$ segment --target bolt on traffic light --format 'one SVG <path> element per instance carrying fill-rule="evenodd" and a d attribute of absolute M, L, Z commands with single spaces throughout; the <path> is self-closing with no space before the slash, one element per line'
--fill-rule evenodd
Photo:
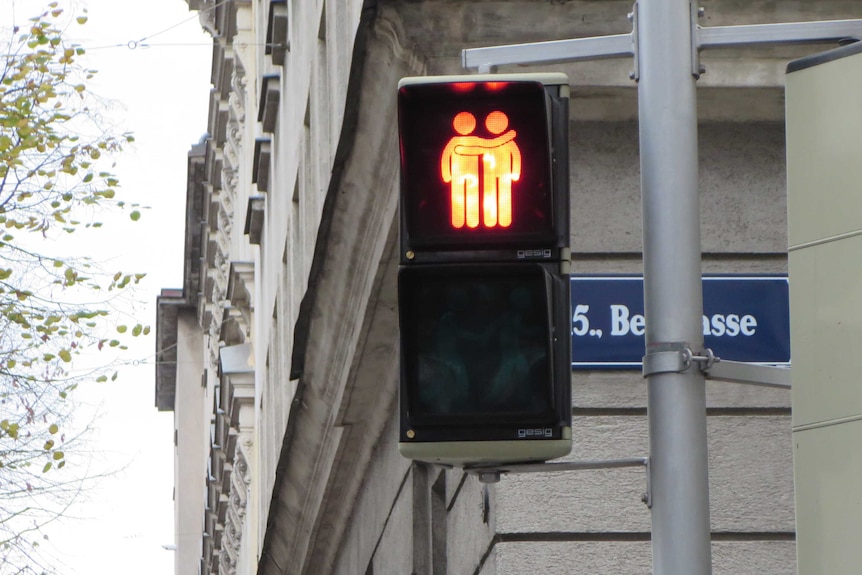
<path fill-rule="evenodd" d="M 453 465 L 472 465 L 545 460 L 563 455 L 571 450 L 570 347 L 569 311 L 568 82 L 563 73 L 406 78 L 399 83 L 398 109 L 401 167 L 400 218 L 399 322 L 401 331 L 400 452 L 408 458 Z"/>

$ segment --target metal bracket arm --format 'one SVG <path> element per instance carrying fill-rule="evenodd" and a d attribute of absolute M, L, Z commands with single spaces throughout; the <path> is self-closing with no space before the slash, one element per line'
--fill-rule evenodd
<path fill-rule="evenodd" d="M 464 471 L 478 476 L 480 483 L 499 483 L 502 473 L 542 473 L 563 471 L 593 470 L 632 467 L 645 467 L 646 475 L 646 491 L 641 499 L 647 506 L 651 507 L 650 457 L 587 461 L 531 463 L 465 467 Z"/>
<path fill-rule="evenodd" d="M 862 19 L 842 20 L 731 26 L 697 27 L 697 49 L 704 49 L 728 47 L 749 47 L 773 45 L 824 43 L 836 43 L 847 38 L 862 39 Z"/>
<path fill-rule="evenodd" d="M 477 68 L 480 73 L 489 72 L 498 65 L 519 64 L 530 64 L 583 61 L 619 57 L 634 56 L 635 50 L 632 33 L 604 36 L 499 46 L 467 49 L 462 50 L 462 67 L 467 68 Z"/>
<path fill-rule="evenodd" d="M 701 50 L 717 48 L 738 48 L 777 45 L 838 43 L 842 40 L 862 38 L 862 20 L 844 20 L 728 26 L 702 27 L 696 24 L 696 18 L 704 13 L 701 8 L 692 14 L 693 37 L 693 74 L 697 79 L 706 70 L 701 66 L 699 56 Z"/>
<path fill-rule="evenodd" d="M 703 367 L 702 370 L 707 379 L 736 383 L 784 389 L 791 389 L 791 369 L 787 368 L 723 360 L 716 358 L 714 362 L 708 367 Z M 696 356 L 695 361 L 699 360 Z"/>

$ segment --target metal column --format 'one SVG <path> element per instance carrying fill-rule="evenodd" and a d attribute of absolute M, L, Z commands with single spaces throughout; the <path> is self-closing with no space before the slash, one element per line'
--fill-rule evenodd
<path fill-rule="evenodd" d="M 646 339 L 645 375 L 648 379 L 648 409 L 651 463 L 653 572 L 658 575 L 710 575 L 711 561 L 705 393 L 704 375 L 694 367 L 680 372 L 680 361 L 664 366 L 649 357 L 675 356 L 687 349 L 703 350 L 701 267 L 696 87 L 693 72 L 692 8 L 689 0 L 649 0 L 636 4 L 638 87 L 639 106 Z"/>

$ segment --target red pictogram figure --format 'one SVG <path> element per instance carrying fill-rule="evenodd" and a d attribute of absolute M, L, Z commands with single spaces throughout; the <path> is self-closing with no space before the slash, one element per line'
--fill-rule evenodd
<path fill-rule="evenodd" d="M 478 227 L 480 216 L 479 191 L 479 159 L 482 159 L 481 181 L 482 185 L 482 201 L 481 206 L 482 222 L 485 227 L 508 227 L 512 222 L 512 182 L 520 179 L 521 161 L 520 149 L 514 141 L 516 134 L 515 130 L 504 131 L 508 128 L 508 118 L 503 112 L 495 111 L 486 116 L 485 127 L 490 134 L 498 134 L 494 139 L 471 135 L 476 125 L 475 117 L 468 112 L 461 112 L 454 117 L 453 126 L 459 135 L 450 139 L 441 156 L 441 174 L 444 181 L 451 184 L 451 221 L 454 228 L 461 228 L 466 224 L 470 228 Z"/>
<path fill-rule="evenodd" d="M 476 139 L 476 136 L 469 136 L 475 128 L 476 124 L 475 117 L 468 112 L 461 112 L 454 117 L 453 127 L 460 136 L 455 136 L 450 139 L 441 156 L 441 172 L 444 182 L 451 183 L 451 223 L 454 228 L 462 228 L 466 222 L 469 227 L 474 228 L 478 226 L 479 208 L 479 156 L 459 154 L 455 152 L 455 147 Z"/>

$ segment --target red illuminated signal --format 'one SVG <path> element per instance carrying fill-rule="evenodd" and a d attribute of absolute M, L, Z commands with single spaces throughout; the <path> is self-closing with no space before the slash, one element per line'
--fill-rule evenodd
<path fill-rule="evenodd" d="M 425 79 L 406 79 L 399 83 L 398 114 L 401 166 L 401 237 L 405 253 L 424 254 L 469 250 L 524 249 L 558 244 L 566 239 L 567 218 L 561 208 L 567 209 L 564 165 L 553 161 L 554 149 L 562 149 L 563 142 L 551 143 L 551 119 L 557 117 L 564 118 L 558 86 L 565 86 L 564 76 L 509 76 L 502 78 L 462 76 L 439 82 Z M 555 84 L 544 86 L 540 80 L 546 78 Z"/>
<path fill-rule="evenodd" d="M 507 130 L 509 120 L 505 113 L 496 110 L 489 113 L 485 119 L 484 126 L 491 137 L 473 135 L 477 121 L 471 112 L 459 112 L 453 120 L 453 126 L 458 135 L 449 140 L 441 156 L 441 176 L 443 181 L 450 184 L 451 200 L 451 223 L 453 228 L 477 228 L 480 222 L 480 212 L 484 228 L 509 227 L 512 223 L 513 205 L 512 182 L 520 180 L 521 171 L 521 152 L 515 140 L 517 134 L 515 130 Z"/>

